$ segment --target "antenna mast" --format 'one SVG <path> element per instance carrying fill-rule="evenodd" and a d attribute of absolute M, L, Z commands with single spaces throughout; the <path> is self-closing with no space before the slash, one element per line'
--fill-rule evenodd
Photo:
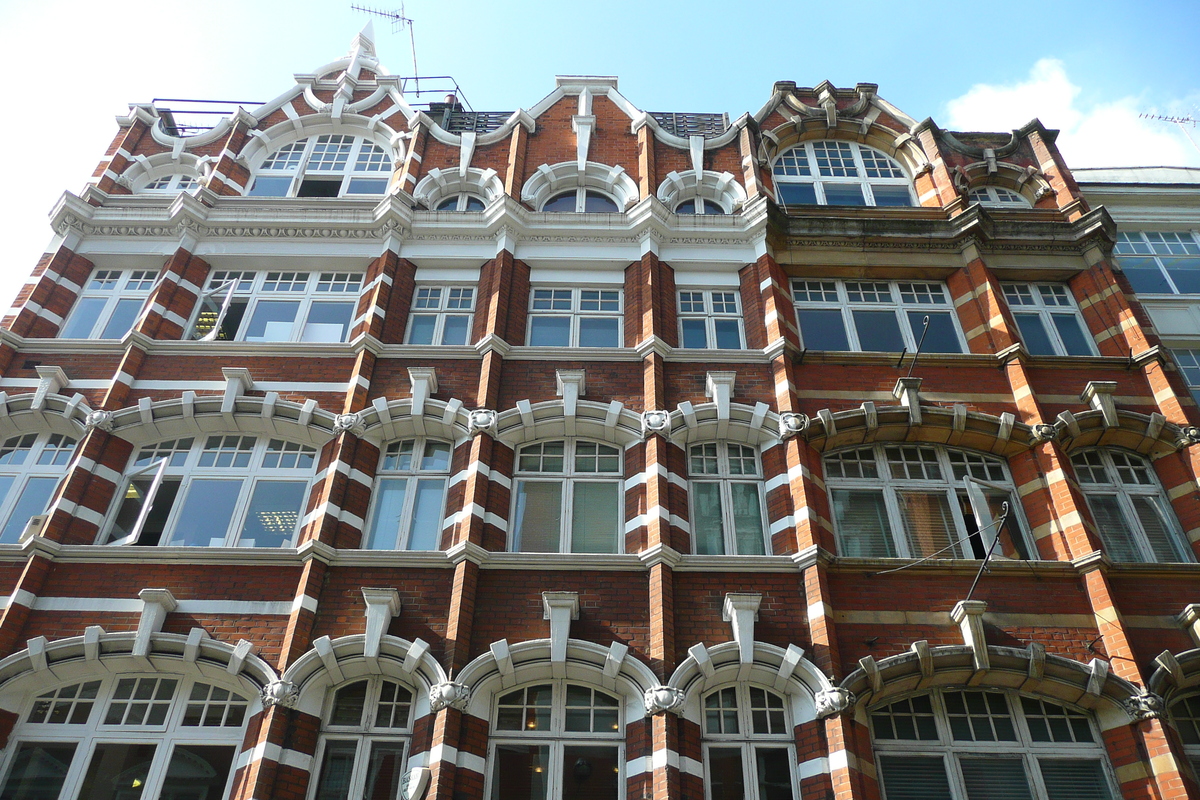
<path fill-rule="evenodd" d="M 1182 131 L 1197 151 L 1200 152 L 1200 147 L 1187 128 L 1196 128 L 1197 124 L 1197 120 L 1190 116 L 1182 116 L 1160 115 L 1141 113 L 1138 118 L 1158 121 L 1162 121 L 1177 124 Z"/>
<path fill-rule="evenodd" d="M 406 16 L 403 1 L 399 10 L 387 11 L 380 9 L 352 4 L 351 9 L 390 20 L 392 24 L 392 33 L 398 33 L 407 28 L 410 35 L 410 44 L 413 67 L 414 80 L 419 81 L 419 71 L 417 65 L 417 58 L 415 46 L 415 38 L 413 20 Z M 418 97 L 420 93 L 418 81 L 417 86 Z"/>

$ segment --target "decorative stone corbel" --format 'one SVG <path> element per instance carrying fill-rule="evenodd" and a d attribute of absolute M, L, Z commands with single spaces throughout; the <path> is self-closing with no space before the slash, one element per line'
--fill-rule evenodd
<path fill-rule="evenodd" d="M 817 692 L 814 697 L 817 715 L 819 719 L 843 713 L 852 709 L 857 701 L 856 696 L 847 689 L 839 687 L 831 687 Z"/>
<path fill-rule="evenodd" d="M 363 420 L 363 416 L 361 412 L 353 412 L 351 413 L 339 414 L 335 416 L 333 427 L 334 434 L 348 433 L 356 437 L 361 437 L 365 432 L 365 426 Z"/>
<path fill-rule="evenodd" d="M 1081 401 L 1087 404 L 1095 410 L 1099 410 L 1102 414 L 1106 428 L 1113 428 L 1119 425 L 1114 395 L 1118 384 L 1114 381 L 1089 381 L 1081 395 Z"/>
<path fill-rule="evenodd" d="M 1175 442 L 1176 448 L 1181 449 L 1200 443 L 1200 427 L 1192 426 L 1187 426 L 1180 429 L 1180 433 Z"/>
<path fill-rule="evenodd" d="M 990 663 L 984 631 L 982 617 L 987 607 L 986 602 L 976 600 L 958 601 L 950 613 L 951 618 L 960 628 L 965 644 L 973 650 L 974 665 L 977 670 L 986 670 L 990 668 Z"/>
<path fill-rule="evenodd" d="M 571 621 L 579 619 L 579 604 L 578 593 L 554 591 L 542 593 L 544 614 L 543 618 L 550 621 L 551 656 L 551 664 L 565 664 Z"/>
<path fill-rule="evenodd" d="M 908 409 L 910 422 L 911 425 L 920 425 L 922 421 L 920 405 L 920 391 L 922 379 L 918 377 L 904 377 L 897 380 L 892 393 L 902 406 Z"/>
<path fill-rule="evenodd" d="M 1125 699 L 1122 704 L 1131 716 L 1137 721 L 1152 719 L 1159 719 L 1163 717 L 1166 709 L 1164 699 L 1160 696 L 1144 688 L 1139 694 L 1133 695 Z"/>
<path fill-rule="evenodd" d="M 226 385 L 223 393 L 221 409 L 222 413 L 230 413 L 234 410 L 237 398 L 253 387 L 253 379 L 249 368 L 227 367 L 222 369 L 222 374 L 226 381 Z"/>
<path fill-rule="evenodd" d="M 498 416 L 496 411 L 488 409 L 475 409 L 468 413 L 468 428 L 472 436 L 483 433 L 492 434 L 495 430 Z"/>
<path fill-rule="evenodd" d="M 731 623 L 733 637 L 739 648 L 739 661 L 743 666 L 753 663 L 754 628 L 762 598 L 760 593 L 726 593 L 722 611 L 722 620 Z"/>
<path fill-rule="evenodd" d="M 461 711 L 465 709 L 470 698 L 470 689 L 466 684 L 450 681 L 446 681 L 433 685 L 430 690 L 430 705 L 432 710 L 436 712 L 448 707 L 454 708 Z"/>
<path fill-rule="evenodd" d="M 565 421 L 566 435 L 571 436 L 575 434 L 575 419 L 577 411 L 578 401 L 586 392 L 586 372 L 582 370 L 556 370 L 556 394 L 563 398 L 563 410 Z"/>
<path fill-rule="evenodd" d="M 807 428 L 809 424 L 809 418 L 806 414 L 788 412 L 779 415 L 779 438 L 785 440 L 796 435 L 803 433 Z"/>
<path fill-rule="evenodd" d="M 96 429 L 107 433 L 112 431 L 114 427 L 113 416 L 113 411 L 98 409 L 89 412 L 85 421 L 85 428 L 89 430 Z"/>
<path fill-rule="evenodd" d="M 364 615 L 367 619 L 364 653 L 365 659 L 374 659 L 378 657 L 382 640 L 393 618 L 400 613 L 401 604 L 397 590 L 393 588 L 373 588 L 363 587 L 361 591 L 366 607 Z"/>
<path fill-rule="evenodd" d="M 148 657 L 152 635 L 160 632 L 168 614 L 176 610 L 178 604 L 171 592 L 167 589 L 146 588 L 139 592 L 139 598 L 144 602 L 136 633 L 132 652 L 134 656 Z"/>
<path fill-rule="evenodd" d="M 736 372 L 730 371 L 706 372 L 706 397 L 711 398 L 717 407 L 717 418 L 719 420 L 729 420 L 730 404 L 734 392 L 736 377 Z"/>
<path fill-rule="evenodd" d="M 293 710 L 297 705 L 299 698 L 299 688 L 291 681 L 276 680 L 266 684 L 261 693 L 261 700 L 264 707 L 281 707 Z"/>
<path fill-rule="evenodd" d="M 685 702 L 686 696 L 682 689 L 661 685 L 649 688 L 645 691 L 643 699 L 647 717 L 667 712 L 678 712 Z"/>
<path fill-rule="evenodd" d="M 52 394 L 56 394 L 68 384 L 68 379 L 64 371 L 59 366 L 39 366 L 35 368 L 39 378 L 39 384 L 35 391 L 31 406 L 31 410 L 39 410 L 44 406 L 47 396 Z"/>
<path fill-rule="evenodd" d="M 663 410 L 651 410 L 643 412 L 641 416 L 642 432 L 644 438 L 654 434 L 666 434 L 669 429 L 670 423 L 670 412 Z"/>
<path fill-rule="evenodd" d="M 426 402 L 432 394 L 438 391 L 438 383 L 435 369 L 431 367 L 409 367 L 408 371 L 411 388 L 411 416 L 423 416 Z"/>
<path fill-rule="evenodd" d="M 1034 444 L 1039 444 L 1055 440 L 1060 432 L 1055 425 L 1044 423 L 1038 423 L 1031 426 L 1031 439 Z"/>
<path fill-rule="evenodd" d="M 1200 647 L 1200 604 L 1187 604 L 1177 618 L 1177 620 L 1190 636 L 1197 647 Z"/>

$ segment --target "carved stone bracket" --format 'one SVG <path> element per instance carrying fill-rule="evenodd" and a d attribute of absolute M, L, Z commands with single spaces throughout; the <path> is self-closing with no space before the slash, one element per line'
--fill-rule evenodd
<path fill-rule="evenodd" d="M 496 411 L 488 409 L 475 409 L 470 412 L 468 416 L 468 423 L 470 434 L 475 435 L 481 433 L 494 433 L 497 422 L 497 415 Z"/>
<path fill-rule="evenodd" d="M 643 698 L 647 716 L 652 716 L 670 711 L 674 712 L 681 708 L 686 698 L 685 694 L 681 689 L 661 685 L 652 687 L 646 690 Z"/>
<path fill-rule="evenodd" d="M 670 420 L 670 412 L 662 410 L 650 410 L 642 413 L 642 419 L 641 417 L 643 437 L 648 436 L 655 433 L 664 434 L 669 430 Z"/>
<path fill-rule="evenodd" d="M 430 701 L 431 709 L 436 712 L 448 707 L 454 708 L 461 711 L 465 709 L 470 697 L 470 688 L 464 684 L 450 681 L 446 681 L 432 686 L 430 692 Z"/>
<path fill-rule="evenodd" d="M 803 433 L 807 428 L 810 421 L 808 416 L 804 414 L 788 412 L 779 415 L 779 435 L 781 439 L 787 439 L 795 435 Z"/>
<path fill-rule="evenodd" d="M 1164 698 L 1147 690 L 1123 700 L 1123 705 L 1133 718 L 1138 721 L 1162 718 L 1166 710 Z"/>
<path fill-rule="evenodd" d="M 833 687 L 817 692 L 815 696 L 815 705 L 818 718 L 823 718 L 842 713 L 851 709 L 857 701 L 856 696 L 848 690 L 840 687 Z"/>
<path fill-rule="evenodd" d="M 1180 434 L 1175 443 L 1176 447 L 1180 449 L 1200 443 L 1200 427 L 1190 426 L 1180 429 Z"/>
<path fill-rule="evenodd" d="M 85 421 L 85 425 L 88 430 L 97 429 L 107 433 L 112 431 L 114 427 L 113 416 L 113 412 L 105 410 L 94 410 L 88 413 Z"/>
<path fill-rule="evenodd" d="M 335 434 L 348 433 L 357 437 L 362 436 L 365 431 L 362 415 L 358 412 L 350 413 L 340 414 L 335 417 L 333 428 Z"/>
<path fill-rule="evenodd" d="M 1056 439 L 1059 432 L 1055 425 L 1040 423 L 1032 426 L 1032 439 L 1035 444 L 1038 444 Z"/>
<path fill-rule="evenodd" d="M 273 707 L 278 706 L 291 709 L 296 707 L 299 697 L 299 690 L 296 684 L 289 681 L 277 680 L 269 683 L 262 689 L 261 696 L 262 704 L 266 707 Z"/>

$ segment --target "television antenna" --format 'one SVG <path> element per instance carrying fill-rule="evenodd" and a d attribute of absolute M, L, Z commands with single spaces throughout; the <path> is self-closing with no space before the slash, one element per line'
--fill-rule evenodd
<path fill-rule="evenodd" d="M 415 45 L 415 37 L 412 19 L 406 16 L 403 2 L 398 10 L 388 11 L 380 9 L 352 4 L 351 9 L 392 21 L 392 33 L 401 33 L 406 27 L 410 35 L 410 43 L 414 77 L 419 75 Z"/>
<path fill-rule="evenodd" d="M 1200 146 L 1193 137 L 1188 128 L 1196 129 L 1197 125 L 1197 120 L 1191 116 L 1159 115 L 1143 113 L 1138 116 L 1143 119 L 1166 122 L 1172 123 L 1178 125 L 1181 130 L 1191 143 L 1196 150 L 1200 153 Z"/>

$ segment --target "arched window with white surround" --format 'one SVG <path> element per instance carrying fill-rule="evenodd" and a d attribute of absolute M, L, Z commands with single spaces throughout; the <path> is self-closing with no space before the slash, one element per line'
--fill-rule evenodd
<path fill-rule="evenodd" d="M 75 451 L 77 443 L 75 439 L 60 433 L 34 433 L 17 434 L 4 440 L 0 449 L 0 544 L 17 544 L 30 519 L 44 513 Z"/>
<path fill-rule="evenodd" d="M 1194 694 L 1177 700 L 1170 705 L 1170 717 L 1184 746 L 1185 755 L 1195 770 L 1200 771 L 1200 695 Z"/>
<path fill-rule="evenodd" d="M 601 442 L 568 439 L 537 442 L 520 447 L 517 454 L 512 519 L 511 551 L 517 552 L 574 553 L 622 553 L 623 503 L 622 451 L 619 447 Z"/>
<path fill-rule="evenodd" d="M 313 476 L 317 453 L 316 448 L 282 439 L 233 433 L 181 437 L 142 446 L 134 455 L 111 514 L 106 542 L 112 544 L 212 547 L 226 546 L 267 548 L 292 547 Z"/>
<path fill-rule="evenodd" d="M 840 555 L 852 557 L 904 557 L 983 558 L 995 542 L 994 556 L 1023 559 L 1035 557 L 1026 537 L 1018 499 L 1004 461 L 991 455 L 933 445 L 887 444 L 841 450 L 826 455 L 823 461 Z M 1002 525 L 997 525 L 1005 501 L 1010 506 Z"/>
<path fill-rule="evenodd" d="M 345 134 L 323 134 L 288 143 L 271 153 L 259 167 L 247 195 L 255 197 L 296 197 L 329 198 L 360 196 L 382 196 L 386 191 L 392 167 L 390 156 L 384 148 L 362 137 Z"/>
<path fill-rule="evenodd" d="M 539 210 L 546 212 L 608 213 L 617 213 L 620 209 L 616 201 L 606 194 L 596 190 L 580 186 L 574 189 L 554 195 L 545 202 Z"/>
<path fill-rule="evenodd" d="M 318 800 L 396 800 L 399 796 L 407 758 L 410 753 L 414 696 L 410 689 L 387 677 L 377 676 L 348 683 L 328 693 L 316 762 L 319 766 L 314 797 Z"/>
<path fill-rule="evenodd" d="M 486 203 L 482 198 L 470 193 L 462 192 L 445 198 L 437 205 L 435 210 L 440 211 L 483 211 L 486 207 Z"/>
<path fill-rule="evenodd" d="M 916 204 L 911 181 L 899 163 L 882 152 L 856 142 L 835 140 L 801 142 L 779 155 L 773 165 L 773 175 L 776 183 L 778 202 L 782 205 L 911 206 Z"/>
<path fill-rule="evenodd" d="M 452 448 L 450 443 L 431 439 L 417 438 L 390 442 L 384 448 L 373 494 L 373 506 L 363 548 L 377 550 L 439 550 Z"/>
<path fill-rule="evenodd" d="M 725 215 L 727 212 L 716 201 L 700 198 L 693 198 L 685 200 L 678 204 L 674 210 L 676 214 L 687 215 Z"/>
<path fill-rule="evenodd" d="M 601 690 L 584 685 L 557 680 L 527 686 L 502 694 L 497 698 L 491 731 L 488 777 L 490 800 L 525 798 L 541 800 L 567 800 L 571 798 L 587 798 L 591 800 L 617 800 L 623 796 L 624 732 L 620 699 Z"/>
<path fill-rule="evenodd" d="M 709 800 L 791 800 L 797 796 L 792 766 L 795 762 L 793 731 L 785 698 L 770 690 L 744 682 L 711 691 L 703 699 L 703 746 L 705 777 Z"/>
<path fill-rule="evenodd" d="M 137 800 L 141 798 L 187 798 L 191 800 L 220 800 L 227 796 L 253 700 L 237 691 L 190 676 L 160 673 L 103 675 L 39 692 L 23 711 L 4 752 L 4 781 L 0 797 L 70 800 Z"/>
<path fill-rule="evenodd" d="M 691 526 L 695 553 L 706 555 L 764 555 L 768 549 L 762 492 L 762 472 L 758 452 L 748 445 L 726 442 L 702 442 L 689 446 L 689 493 L 691 497 Z"/>
<path fill-rule="evenodd" d="M 869 711 L 873 746 L 884 800 L 971 800 L 982 797 L 1018 800 L 1110 800 L 1115 796 L 1099 732 L 1089 714 L 1057 703 L 1004 690 L 944 689 L 900 699 Z"/>
<path fill-rule="evenodd" d="M 1007 188 L 989 185 L 977 187 L 970 190 L 969 197 L 971 203 L 979 203 L 986 207 L 1022 209 L 1030 208 L 1029 201 L 1019 193 Z"/>
<path fill-rule="evenodd" d="M 1114 449 L 1091 449 L 1072 454 L 1071 461 L 1107 554 L 1113 561 L 1130 562 L 1190 562 L 1194 559 L 1150 463 L 1135 453 Z"/>

